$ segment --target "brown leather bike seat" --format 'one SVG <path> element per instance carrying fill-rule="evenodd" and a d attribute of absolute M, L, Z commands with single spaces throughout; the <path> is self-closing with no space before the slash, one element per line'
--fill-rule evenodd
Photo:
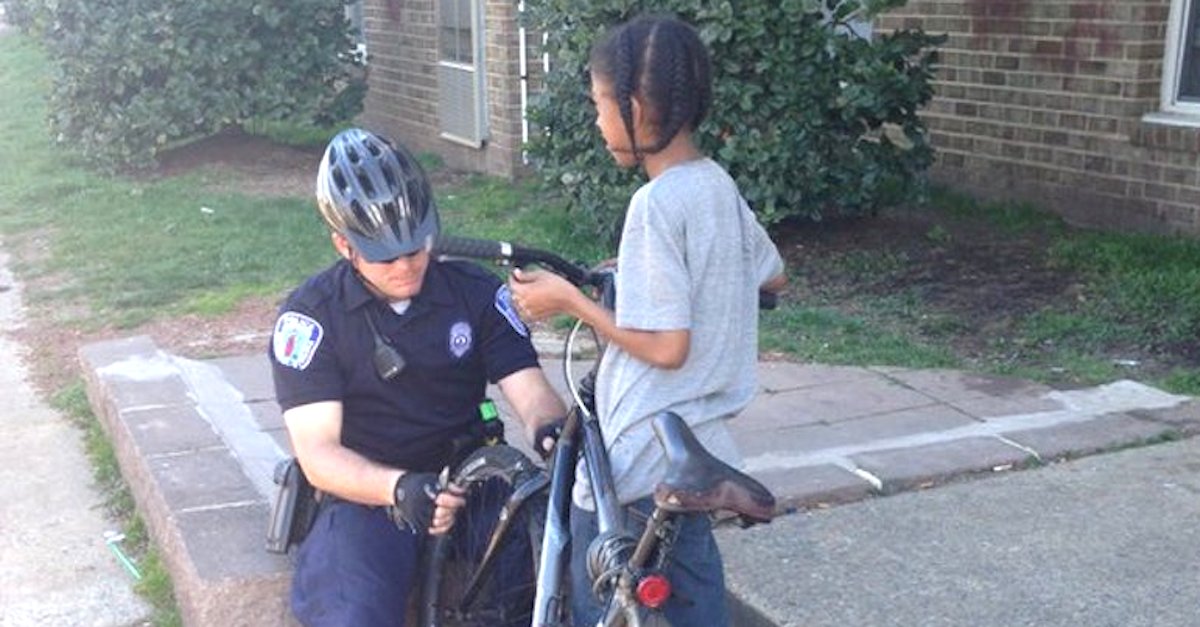
<path fill-rule="evenodd" d="M 726 510 L 737 513 L 746 524 L 770 522 L 775 513 L 776 498 L 761 483 L 716 458 L 702 446 L 680 416 L 671 412 L 664 412 L 654 417 L 652 425 L 666 455 L 668 467 L 663 480 L 655 488 L 654 499 L 657 506 L 671 512 L 708 512 Z"/>

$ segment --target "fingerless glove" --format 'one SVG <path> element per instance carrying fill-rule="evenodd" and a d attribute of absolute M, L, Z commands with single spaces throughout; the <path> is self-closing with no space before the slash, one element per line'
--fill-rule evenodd
<path fill-rule="evenodd" d="M 422 534 L 426 532 L 431 525 L 435 507 L 434 500 L 438 492 L 438 477 L 433 473 L 424 473 L 408 472 L 400 476 L 394 487 L 394 504 L 388 509 L 392 519 L 398 527 Z"/>

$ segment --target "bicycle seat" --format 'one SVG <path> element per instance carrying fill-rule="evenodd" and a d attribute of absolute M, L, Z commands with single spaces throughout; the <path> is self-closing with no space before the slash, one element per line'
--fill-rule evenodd
<path fill-rule="evenodd" d="M 774 515 L 775 498 L 761 483 L 718 459 L 706 450 L 680 416 L 671 412 L 663 412 L 653 419 L 653 429 L 666 455 L 668 467 L 664 478 L 655 488 L 654 499 L 657 506 L 669 512 L 707 512 L 727 510 L 737 513 L 748 524 L 770 522 Z"/>

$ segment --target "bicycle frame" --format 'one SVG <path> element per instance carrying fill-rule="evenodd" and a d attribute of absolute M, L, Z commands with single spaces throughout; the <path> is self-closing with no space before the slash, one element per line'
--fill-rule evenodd
<path fill-rule="evenodd" d="M 650 554 L 665 520 L 657 520 L 648 525 L 642 539 L 633 545 L 634 540 L 625 534 L 622 509 L 617 497 L 606 447 L 594 412 L 580 397 L 568 372 L 571 349 L 567 347 L 567 378 L 573 389 L 574 402 L 549 464 L 550 479 L 544 532 L 537 571 L 537 587 L 532 623 L 534 627 L 556 627 L 560 618 L 568 614 L 565 573 L 569 563 L 568 543 L 570 539 L 569 513 L 575 477 L 574 470 L 579 453 L 585 457 L 595 503 L 601 537 L 617 538 L 630 543 L 629 557 L 636 557 L 640 562 L 627 564 L 627 568 L 640 568 Z M 435 255 L 441 258 L 463 257 L 490 260 L 502 265 L 542 264 L 579 287 L 590 286 L 605 290 L 610 275 L 586 270 L 549 252 L 516 246 L 506 242 L 442 236 L 435 248 Z M 625 599 L 618 604 L 626 608 L 633 599 Z M 631 616 L 633 625 L 640 624 L 635 615 Z M 601 624 L 614 624 L 611 616 Z M 571 338 L 579 331 L 578 322 Z"/>
<path fill-rule="evenodd" d="M 560 625 L 559 619 L 568 613 L 564 575 L 570 559 L 569 555 L 571 490 L 575 484 L 575 467 L 578 454 L 582 454 L 586 462 L 600 528 L 600 537 L 625 538 L 622 510 L 612 478 L 612 471 L 598 419 L 577 397 L 554 452 L 550 467 L 550 491 L 546 511 L 546 520 L 538 570 L 538 590 L 534 599 L 533 627 L 552 627 Z M 635 552 L 643 557 L 642 562 L 630 561 L 628 567 L 639 568 L 652 547 Z M 617 603 L 623 608 L 631 608 L 632 596 Z M 628 587 L 619 582 L 619 590 Z M 605 621 L 600 625 L 610 625 L 611 621 Z M 636 618 L 630 625 L 638 625 Z"/>
<path fill-rule="evenodd" d="M 628 534 L 624 523 L 625 517 L 616 492 L 607 450 L 588 390 L 588 401 L 583 400 L 569 369 L 573 342 L 583 323 L 576 321 L 565 352 L 564 367 L 574 401 L 549 463 L 549 485 L 539 489 L 548 489 L 546 517 L 536 578 L 537 585 L 532 618 L 532 627 L 560 627 L 569 613 L 565 574 L 570 560 L 568 545 L 570 538 L 569 518 L 576 463 L 581 453 L 586 461 L 600 532 L 589 548 L 589 556 L 595 555 L 604 571 L 592 573 L 594 585 L 606 586 L 609 602 L 599 627 L 626 626 L 641 627 L 644 609 L 633 590 L 637 579 L 660 545 L 668 551 L 673 540 L 675 515 L 656 506 L 638 540 Z M 549 252 L 514 246 L 505 242 L 443 237 L 434 249 L 439 258 L 463 257 L 492 260 L 502 265 L 522 265 L 534 263 L 548 267 L 579 287 L 593 286 L 608 294 L 611 273 L 588 271 Z M 760 306 L 773 307 L 773 295 L 760 294 Z M 593 379 L 600 362 L 599 355 L 590 375 L 584 379 Z M 663 565 L 660 553 L 658 566 Z"/>

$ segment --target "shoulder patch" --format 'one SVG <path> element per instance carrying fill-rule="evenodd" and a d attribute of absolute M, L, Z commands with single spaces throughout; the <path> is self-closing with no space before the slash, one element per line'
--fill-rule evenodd
<path fill-rule="evenodd" d="M 517 313 L 512 303 L 511 293 L 507 285 L 503 284 L 496 290 L 494 305 L 497 310 L 509 323 L 512 328 L 522 337 L 528 337 L 529 333 L 528 329 Z"/>
<path fill-rule="evenodd" d="M 323 337 L 323 328 L 317 321 L 306 315 L 288 310 L 280 315 L 275 326 L 272 343 L 274 357 L 280 364 L 299 370 L 304 370 L 310 363 Z"/>

